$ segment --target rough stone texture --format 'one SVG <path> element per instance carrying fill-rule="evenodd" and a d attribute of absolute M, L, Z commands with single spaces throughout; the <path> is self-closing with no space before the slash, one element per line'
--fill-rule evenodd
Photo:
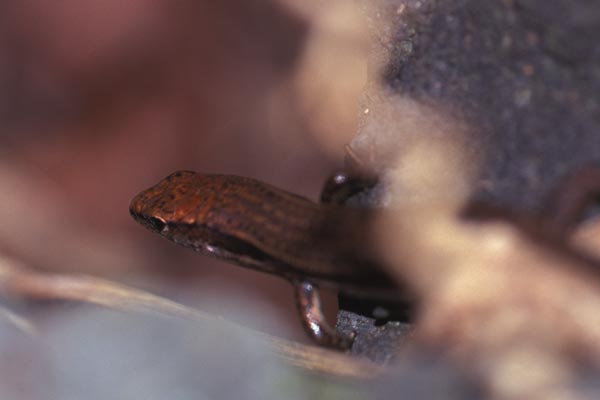
<path fill-rule="evenodd" d="M 597 39 L 600 34 L 600 3 L 593 0 L 524 0 L 483 2 L 476 0 L 411 0 L 407 1 L 382 1 L 372 15 L 372 24 L 376 32 L 376 40 L 388 57 L 382 68 L 374 73 L 373 78 L 382 89 L 399 98 L 407 98 L 449 111 L 467 123 L 471 134 L 469 151 L 479 153 L 483 161 L 476 196 L 519 208 L 536 207 L 557 178 L 589 160 L 600 159 L 600 106 L 598 96 L 600 89 L 600 48 Z M 364 142 L 362 130 L 353 145 L 359 149 Z"/>
<path fill-rule="evenodd" d="M 347 311 L 341 310 L 339 314 L 336 329 L 346 334 L 356 332 L 356 337 L 351 350 L 352 354 L 360 355 L 377 362 L 386 363 L 392 360 L 408 336 L 411 330 L 410 324 L 393 321 L 377 327 L 374 319 L 352 313 Z"/>
<path fill-rule="evenodd" d="M 374 3 L 365 3 L 375 35 L 370 88 L 375 94 L 366 94 L 363 106 L 365 117 L 390 120 L 372 125 L 364 122 L 351 146 L 384 173 L 390 165 L 389 151 L 402 153 L 403 130 L 394 129 L 411 110 L 402 109 L 407 100 L 449 113 L 468 125 L 470 137 L 464 154 L 477 154 L 482 162 L 473 197 L 521 209 L 534 209 L 540 205 L 545 195 L 562 175 L 588 162 L 600 159 L 600 44 L 600 3 L 594 0 L 510 0 L 487 2 L 476 0 L 381 0 Z M 371 330 L 360 328 L 355 352 L 383 362 L 378 349 L 389 350 L 389 338 L 407 332 L 404 326 L 375 327 L 370 323 Z M 371 193 L 350 200 L 355 203 L 385 204 L 386 188 L 381 184 Z M 342 312 L 338 325 L 343 331 L 368 324 L 361 317 Z M 402 99 L 397 113 L 382 109 L 381 97 Z"/>

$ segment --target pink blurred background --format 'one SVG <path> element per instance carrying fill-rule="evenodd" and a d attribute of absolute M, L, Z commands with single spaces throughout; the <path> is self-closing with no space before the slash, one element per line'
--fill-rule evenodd
<path fill-rule="evenodd" d="M 343 120 L 338 126 L 343 135 L 330 151 L 322 148 L 304 100 L 299 98 L 295 76 L 312 28 L 311 20 L 282 4 L 264 0 L 250 2 L 234 0 L 216 2 L 141 0 L 126 1 L 104 0 L 50 2 L 6 0 L 0 4 L 0 172 L 1 195 L 0 253 L 16 258 L 39 270 L 94 274 L 160 293 L 164 284 L 172 298 L 179 286 L 187 292 L 208 283 L 214 292 L 241 297 L 254 296 L 279 308 L 293 329 L 292 338 L 306 341 L 297 321 L 291 289 L 286 281 L 199 256 L 164 240 L 138 226 L 128 215 L 129 200 L 138 192 L 179 168 L 250 176 L 315 199 L 325 178 L 342 163 L 344 142 L 352 138 L 354 121 Z M 217 301 L 203 310 L 221 313 Z M 330 293 L 327 301 L 332 314 L 336 300 Z M 354 116 L 355 98 L 348 103 Z"/>

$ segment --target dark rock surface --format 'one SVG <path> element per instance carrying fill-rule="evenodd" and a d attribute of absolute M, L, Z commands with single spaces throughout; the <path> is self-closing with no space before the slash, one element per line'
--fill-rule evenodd
<path fill-rule="evenodd" d="M 392 360 L 399 349 L 408 337 L 411 330 L 410 324 L 393 321 L 377 327 L 375 320 L 364 316 L 341 310 L 338 316 L 336 328 L 347 335 L 355 331 L 356 337 L 351 350 L 352 354 L 360 355 L 381 363 L 386 363 Z"/>
<path fill-rule="evenodd" d="M 542 205 L 544 197 L 561 176 L 583 164 L 600 159 L 600 3 L 593 0 L 511 0 L 487 2 L 476 0 L 383 0 L 372 15 L 376 38 L 375 42 L 387 55 L 381 70 L 372 78 L 386 95 L 443 108 L 467 123 L 472 134 L 465 151 L 480 155 L 482 164 L 473 197 L 519 209 L 534 209 Z M 341 312 L 338 327 L 346 331 L 360 327 L 354 352 L 382 362 L 393 342 L 407 331 L 405 325 L 375 327 L 372 321 L 350 313 Z M 378 140 L 364 140 L 365 135 L 384 135 L 376 130 L 367 133 L 361 130 L 351 146 L 359 153 L 368 154 L 368 146 Z M 385 187 L 378 186 L 375 192 L 350 199 L 353 203 L 374 204 L 373 197 L 385 197 Z M 379 160 L 385 173 L 386 161 L 384 156 Z M 380 146 L 379 154 L 385 153 L 386 145 Z M 390 140 L 401 142 L 402 136 Z M 365 107 L 371 107 L 367 99 Z"/>
<path fill-rule="evenodd" d="M 423 1 L 386 2 L 382 12 L 391 13 L 404 3 L 403 12 L 396 19 L 387 43 L 391 56 L 380 77 L 382 86 L 392 89 L 393 93 L 420 101 L 439 104 L 464 118 L 473 129 L 472 147 L 483 156 L 480 185 L 475 196 L 519 208 L 534 208 L 560 176 L 589 161 L 600 159 L 600 46 L 600 3 L 592 0 L 523 0 L 484 2 L 473 0 Z"/>

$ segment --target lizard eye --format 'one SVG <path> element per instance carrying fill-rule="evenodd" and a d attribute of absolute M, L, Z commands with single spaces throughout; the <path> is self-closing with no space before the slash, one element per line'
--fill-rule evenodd
<path fill-rule="evenodd" d="M 148 222 L 155 231 L 159 232 L 163 232 L 167 226 L 166 222 L 162 219 L 157 217 L 149 217 L 147 220 Z"/>

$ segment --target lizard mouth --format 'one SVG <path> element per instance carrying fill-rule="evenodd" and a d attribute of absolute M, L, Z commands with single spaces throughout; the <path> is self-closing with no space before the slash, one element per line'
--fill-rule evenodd
<path fill-rule="evenodd" d="M 151 230 L 162 234 L 168 231 L 168 226 L 167 222 L 163 219 L 158 217 L 150 216 L 145 215 L 137 212 L 131 209 L 130 213 L 133 218 L 141 224 Z"/>

